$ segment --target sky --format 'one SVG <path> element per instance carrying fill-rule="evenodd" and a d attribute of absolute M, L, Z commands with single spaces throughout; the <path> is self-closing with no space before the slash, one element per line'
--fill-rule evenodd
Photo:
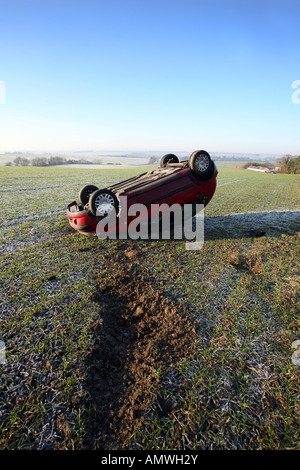
<path fill-rule="evenodd" d="M 0 151 L 113 151 L 193 151 L 201 148 L 211 152 L 282 154 L 300 154 L 300 0 L 268 1 L 222 0 L 70 0 L 0 0 Z"/>

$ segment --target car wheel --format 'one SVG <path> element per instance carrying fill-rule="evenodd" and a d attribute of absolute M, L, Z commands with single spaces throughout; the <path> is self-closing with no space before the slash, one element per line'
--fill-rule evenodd
<path fill-rule="evenodd" d="M 191 154 L 188 164 L 192 172 L 198 179 L 202 180 L 206 180 L 210 178 L 213 174 L 214 170 L 214 166 L 209 153 L 203 150 L 199 150 L 201 151 L 196 151 Z"/>
<path fill-rule="evenodd" d="M 84 206 L 89 202 L 89 198 L 91 194 L 97 190 L 99 188 L 93 185 L 87 185 L 83 187 L 82 187 L 79 192 L 79 199 L 82 205 Z"/>
<path fill-rule="evenodd" d="M 172 154 L 166 154 L 161 158 L 160 165 L 161 167 L 165 167 L 167 164 L 168 163 L 179 163 L 179 159 L 176 155 Z"/>
<path fill-rule="evenodd" d="M 118 211 L 118 200 L 116 196 L 112 191 L 105 189 L 100 189 L 92 193 L 89 200 L 89 208 L 93 215 L 105 217 L 115 208 L 116 214 Z"/>

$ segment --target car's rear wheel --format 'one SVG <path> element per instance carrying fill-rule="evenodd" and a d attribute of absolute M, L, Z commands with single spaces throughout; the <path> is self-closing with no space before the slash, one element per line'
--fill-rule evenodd
<path fill-rule="evenodd" d="M 199 179 L 203 181 L 209 179 L 213 175 L 214 171 L 214 165 L 208 152 L 203 150 L 199 150 L 192 153 L 189 159 L 188 165 L 194 175 Z"/>
<path fill-rule="evenodd" d="M 161 167 L 165 167 L 167 164 L 168 163 L 179 163 L 179 159 L 176 155 L 172 154 L 166 154 L 161 158 L 160 165 Z"/>
<path fill-rule="evenodd" d="M 82 205 L 84 206 L 89 202 L 89 198 L 91 194 L 97 190 L 99 188 L 93 185 L 87 185 L 83 187 L 82 187 L 79 192 L 79 199 Z"/>
<path fill-rule="evenodd" d="M 89 200 L 89 208 L 93 215 L 105 217 L 114 210 L 118 213 L 118 200 L 116 196 L 112 191 L 105 189 L 100 189 L 92 193 Z"/>

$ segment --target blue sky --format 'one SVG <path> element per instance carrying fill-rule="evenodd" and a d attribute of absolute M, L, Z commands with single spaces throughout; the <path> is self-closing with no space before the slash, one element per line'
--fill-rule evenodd
<path fill-rule="evenodd" d="M 111 0 L 107 1 L 77 0 L 12 0 L 0 3 L 0 82 L 5 84 L 5 100 L 0 101 L 0 151 L 30 150 L 34 151 L 103 150 L 136 150 L 191 151 L 200 148 L 215 152 L 276 153 L 300 154 L 300 104 L 292 103 L 292 83 L 300 78 L 300 1 L 188 0 Z"/>

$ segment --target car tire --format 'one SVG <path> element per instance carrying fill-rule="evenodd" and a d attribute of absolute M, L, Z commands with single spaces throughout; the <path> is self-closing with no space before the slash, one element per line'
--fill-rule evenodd
<path fill-rule="evenodd" d="M 99 188 L 93 185 L 86 185 L 82 187 L 79 192 L 79 199 L 83 207 L 89 202 L 90 195 L 98 189 Z"/>
<path fill-rule="evenodd" d="M 93 215 L 102 217 L 106 217 L 114 208 L 118 215 L 118 200 L 115 194 L 111 191 L 107 189 L 99 189 L 92 193 L 89 199 L 89 208 Z"/>
<path fill-rule="evenodd" d="M 204 181 L 208 179 L 213 175 L 214 171 L 214 165 L 208 152 L 203 150 L 199 150 L 192 153 L 189 159 L 188 163 L 189 167 L 192 172 L 199 180 Z"/>
<path fill-rule="evenodd" d="M 160 165 L 162 167 L 166 167 L 167 163 L 179 163 L 179 159 L 176 155 L 172 154 L 166 154 L 161 158 Z"/>

